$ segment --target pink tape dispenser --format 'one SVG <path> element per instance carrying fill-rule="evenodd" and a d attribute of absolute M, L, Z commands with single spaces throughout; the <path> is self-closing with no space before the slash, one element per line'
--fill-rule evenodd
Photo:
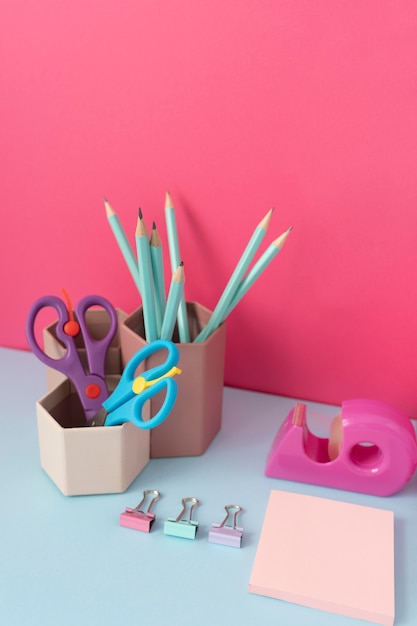
<path fill-rule="evenodd" d="M 395 408 L 383 402 L 365 399 L 354 399 L 343 401 L 341 411 L 332 421 L 329 439 L 317 437 L 309 430 L 306 420 L 306 405 L 299 403 L 293 408 L 277 433 L 268 457 L 265 472 L 266 476 L 320 485 L 381 496 L 392 495 L 405 486 L 412 476 L 417 466 L 417 440 L 415 431 L 409 417 Z"/>

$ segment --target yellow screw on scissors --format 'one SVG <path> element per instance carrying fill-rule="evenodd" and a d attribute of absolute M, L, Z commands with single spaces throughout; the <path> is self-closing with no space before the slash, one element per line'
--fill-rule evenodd
<path fill-rule="evenodd" d="M 178 375 L 182 373 L 181 369 L 175 366 L 174 366 L 164 375 L 153 380 L 147 381 L 144 377 L 140 376 L 135 379 L 132 385 L 132 389 L 135 394 L 139 394 L 143 392 L 147 388 L 153 385 L 157 382 L 167 377 L 172 377 L 178 374 Z"/>

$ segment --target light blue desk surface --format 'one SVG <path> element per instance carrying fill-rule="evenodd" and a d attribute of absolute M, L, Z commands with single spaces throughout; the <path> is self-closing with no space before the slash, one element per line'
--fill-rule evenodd
<path fill-rule="evenodd" d="M 40 467 L 34 402 L 46 392 L 45 369 L 32 354 L 1 348 L 0 353 L 1 383 L 1 403 L 0 458 L 1 463 L 0 622 L 6 626 L 84 626 L 125 624 L 198 626 L 237 625 L 353 626 L 367 623 L 248 593 L 248 584 L 270 489 L 282 489 L 393 510 L 395 514 L 396 625 L 416 626 L 417 619 L 417 473 L 403 491 L 389 498 L 375 497 L 266 478 L 263 474 L 267 453 L 276 431 L 294 403 L 292 399 L 228 388 L 224 390 L 223 428 L 203 457 L 152 460 L 126 492 L 115 495 L 64 497 Z M 119 527 L 119 515 L 126 506 L 137 506 L 144 489 L 158 489 L 163 495 L 155 507 L 156 521 L 151 533 L 146 534 Z M 239 503 L 245 510 L 237 519 L 244 530 L 242 549 L 234 549 L 208 543 L 207 536 L 211 522 L 222 521 L 227 503 Z M 202 505 L 194 512 L 200 528 L 195 541 L 167 537 L 163 533 L 163 520 L 180 513 L 182 497 L 198 497 Z M 307 403 L 317 415 L 335 416 L 335 408 Z"/>

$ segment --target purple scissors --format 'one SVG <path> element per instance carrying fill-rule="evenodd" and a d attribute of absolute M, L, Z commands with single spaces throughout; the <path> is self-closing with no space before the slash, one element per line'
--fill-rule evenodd
<path fill-rule="evenodd" d="M 102 402 L 107 398 L 109 394 L 105 380 L 105 362 L 108 349 L 116 333 L 118 322 L 116 311 L 109 301 L 100 296 L 91 295 L 82 298 L 75 308 L 76 320 L 62 299 L 56 296 L 45 296 L 37 300 L 32 306 L 26 321 L 26 334 L 29 345 L 34 354 L 46 365 L 63 373 L 71 380 L 78 394 L 88 423 L 102 407 Z M 56 336 L 64 344 L 66 351 L 63 357 L 56 359 L 49 357 L 39 345 L 35 336 L 35 324 L 38 313 L 45 307 L 52 307 L 58 312 L 59 318 L 56 328 Z M 88 309 L 95 306 L 101 307 L 109 314 L 110 324 L 109 330 L 104 338 L 97 340 L 91 337 L 86 322 L 86 313 Z M 81 331 L 86 351 L 89 372 L 86 372 L 77 350 L 75 338 Z"/>

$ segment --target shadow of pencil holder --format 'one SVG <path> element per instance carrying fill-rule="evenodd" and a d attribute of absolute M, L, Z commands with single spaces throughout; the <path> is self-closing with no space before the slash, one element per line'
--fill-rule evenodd
<path fill-rule="evenodd" d="M 158 428 L 151 430 L 151 458 L 191 456 L 198 456 L 206 451 L 221 427 L 223 397 L 226 327 L 223 323 L 205 342 L 197 343 L 192 342 L 209 320 L 212 312 L 196 302 L 189 302 L 187 306 L 187 310 L 191 343 L 185 343 L 178 343 L 178 332 L 175 328 L 173 339 L 179 349 L 180 355 L 178 366 L 182 371 L 181 375 L 175 377 L 178 387 L 178 395 L 172 411 L 166 420 Z M 146 345 L 142 307 L 120 322 L 120 339 L 122 366 L 123 368 L 133 355 Z M 155 414 L 161 406 L 164 399 L 163 394 L 158 394 L 151 399 L 151 415 Z M 142 371 L 150 368 L 161 362 L 163 355 L 154 354 L 143 365 Z"/>

